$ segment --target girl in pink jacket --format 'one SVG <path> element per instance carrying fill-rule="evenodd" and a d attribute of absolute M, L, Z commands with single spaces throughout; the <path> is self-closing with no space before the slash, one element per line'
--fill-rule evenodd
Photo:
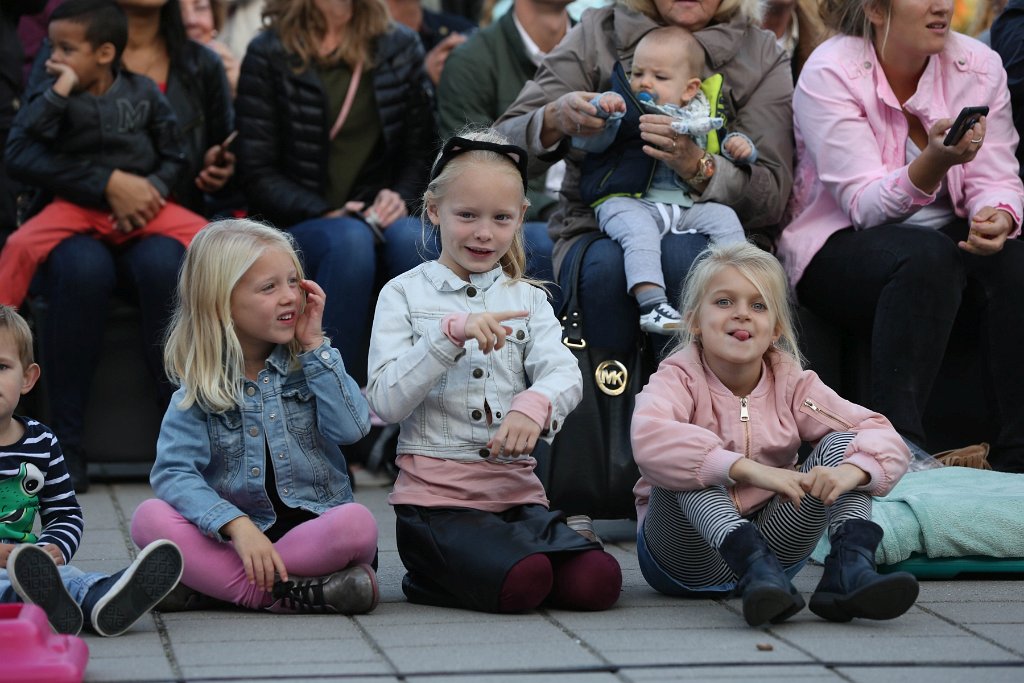
<path fill-rule="evenodd" d="M 823 577 L 810 600 L 811 611 L 830 621 L 848 621 L 853 618 L 891 619 L 910 609 L 919 593 L 916 580 L 908 573 L 878 575 L 873 559 L 883 530 L 870 520 L 871 495 L 885 495 L 906 471 L 910 456 L 907 446 L 885 417 L 841 398 L 811 371 L 802 369 L 787 294 L 786 274 L 774 256 L 746 243 L 710 247 L 699 259 L 684 282 L 680 341 L 637 398 L 632 424 L 633 453 L 642 476 L 636 486 L 639 560 L 644 577 L 653 588 L 670 595 L 708 597 L 735 589 L 742 595 L 744 616 L 748 624 L 779 623 L 803 609 L 805 602 L 789 580 L 803 565 L 826 527 L 832 542 Z M 803 441 L 817 444 L 803 465 L 797 465 L 797 451 Z"/>

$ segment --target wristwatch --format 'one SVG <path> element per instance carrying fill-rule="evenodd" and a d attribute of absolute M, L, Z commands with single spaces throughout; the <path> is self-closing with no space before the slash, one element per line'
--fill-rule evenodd
<path fill-rule="evenodd" d="M 715 164 L 714 157 L 706 151 L 698 161 L 696 174 L 689 178 L 683 179 L 690 185 L 705 183 L 711 179 L 715 171 Z"/>

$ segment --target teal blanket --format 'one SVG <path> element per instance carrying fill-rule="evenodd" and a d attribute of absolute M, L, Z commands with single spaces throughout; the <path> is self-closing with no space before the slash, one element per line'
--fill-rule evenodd
<path fill-rule="evenodd" d="M 907 473 L 886 497 L 873 499 L 872 519 L 882 527 L 884 535 L 876 556 L 878 564 L 893 564 L 907 559 L 913 554 L 921 554 L 931 558 L 978 556 L 1001 558 L 1024 558 L 1024 474 L 1013 474 L 958 467 L 945 467 Z M 822 562 L 830 549 L 828 539 L 823 538 L 811 557 Z"/>

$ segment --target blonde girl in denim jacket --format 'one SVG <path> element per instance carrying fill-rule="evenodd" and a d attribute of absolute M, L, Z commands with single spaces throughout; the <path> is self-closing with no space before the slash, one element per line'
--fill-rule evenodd
<path fill-rule="evenodd" d="M 251 608 L 282 612 L 364 613 L 373 609 L 379 599 L 373 564 L 378 536 L 375 520 L 364 506 L 354 503 L 346 463 L 337 445 L 354 442 L 369 432 L 369 408 L 322 329 L 325 293 L 314 281 L 306 280 L 290 234 L 249 220 L 229 220 L 211 224 L 197 235 L 188 249 L 179 282 L 177 307 L 164 351 L 167 374 L 180 385 L 163 420 L 150 481 L 158 498 L 144 501 L 133 515 L 131 536 L 141 546 L 161 537 L 176 541 L 186 561 L 181 583 L 190 591 L 161 609 L 201 604 L 203 596 Z"/>
<path fill-rule="evenodd" d="M 637 397 L 632 424 L 633 453 L 642 476 L 636 487 L 638 518 L 638 560 L 646 581 L 660 592 L 679 597 L 722 596 L 733 589 L 742 596 L 744 618 L 751 626 L 784 621 L 802 609 L 805 602 L 790 580 L 802 567 L 824 530 L 830 535 L 831 547 L 822 578 L 810 600 L 810 610 L 829 621 L 894 618 L 909 610 L 918 595 L 918 583 L 909 573 L 877 574 L 874 559 L 883 529 L 870 520 L 871 495 L 885 495 L 906 471 L 910 456 L 907 446 L 885 417 L 841 398 L 812 372 L 801 368 L 784 270 L 775 257 L 749 243 L 712 246 L 697 259 L 683 286 L 680 342 Z M 802 466 L 796 457 L 802 441 L 817 444 Z"/>
<path fill-rule="evenodd" d="M 400 424 L 397 464 L 400 472 L 389 501 L 396 507 L 398 551 L 407 570 L 402 587 L 411 602 L 495 612 L 521 612 L 548 603 L 571 609 L 605 610 L 618 599 L 622 575 L 617 561 L 596 543 L 569 528 L 560 512 L 551 511 L 531 455 L 538 439 L 550 440 L 582 396 L 582 379 L 574 357 L 561 343 L 560 327 L 541 287 L 523 279 L 522 225 L 526 209 L 526 152 L 491 129 L 449 139 L 434 164 L 424 199 L 424 232 L 439 231 L 440 257 L 389 281 L 380 294 L 370 341 L 368 400 L 375 412 L 387 421 Z"/>

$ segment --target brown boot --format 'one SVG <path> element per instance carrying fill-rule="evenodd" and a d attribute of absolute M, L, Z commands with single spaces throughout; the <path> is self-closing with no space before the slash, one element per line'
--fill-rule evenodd
<path fill-rule="evenodd" d="M 273 588 L 273 597 L 277 600 L 267 609 L 277 612 L 356 614 L 368 613 L 375 608 L 379 600 L 379 594 L 375 573 L 369 565 L 357 565 L 325 576 L 308 578 L 291 576 L 287 582 L 276 581 Z"/>

